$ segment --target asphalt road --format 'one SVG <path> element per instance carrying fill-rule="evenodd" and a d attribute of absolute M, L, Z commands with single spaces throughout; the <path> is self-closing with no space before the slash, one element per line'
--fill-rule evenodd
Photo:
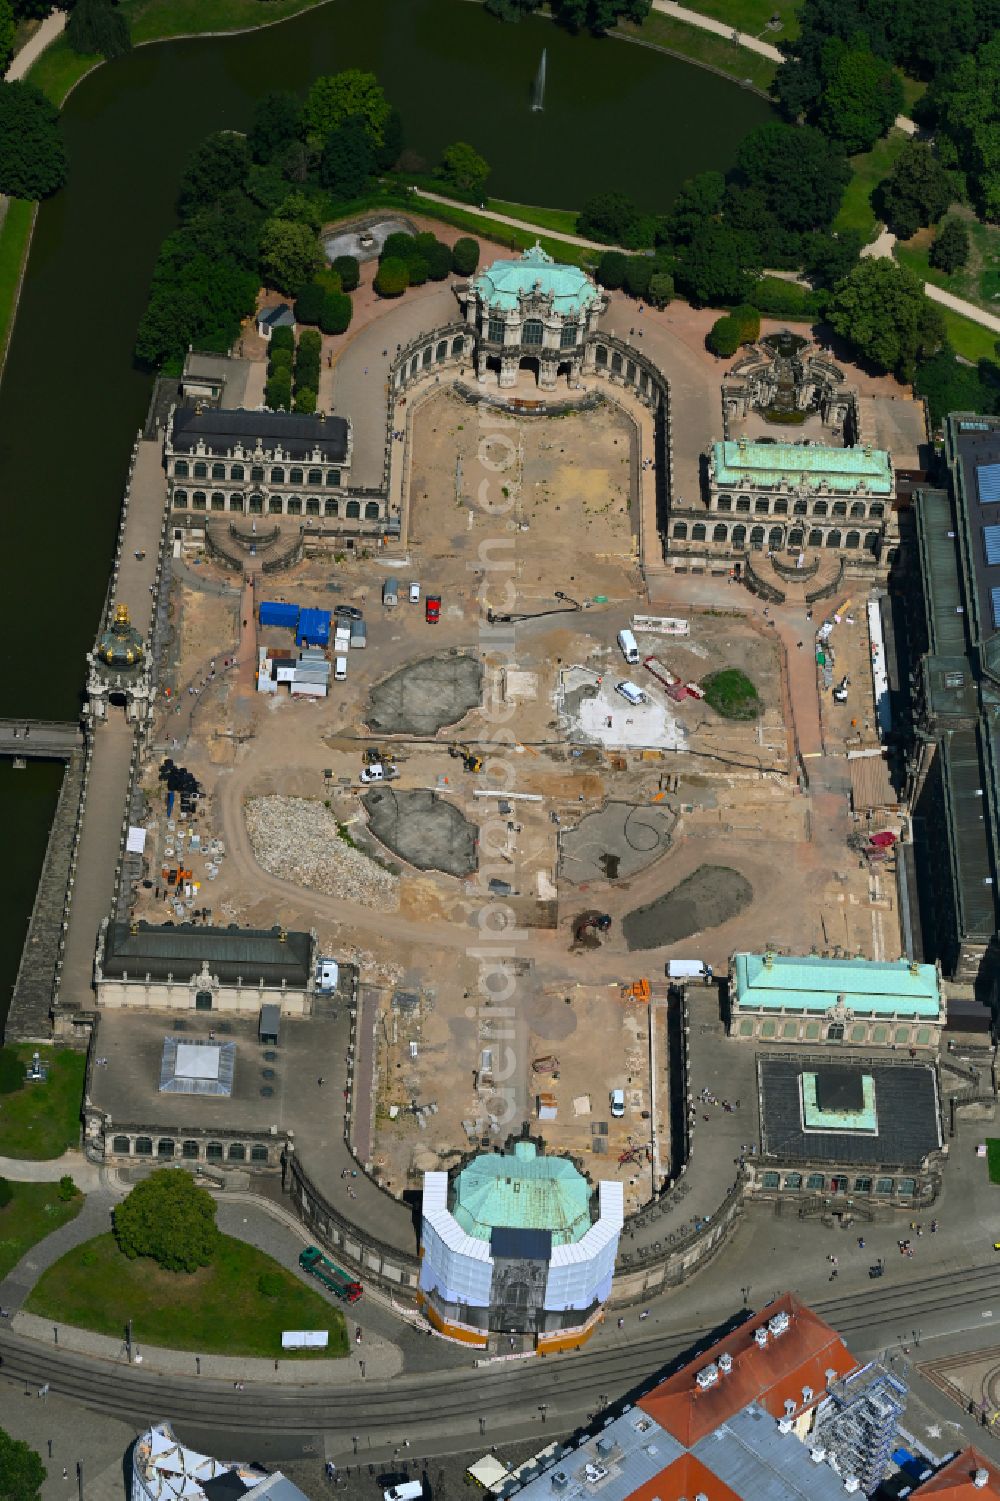
<path fill-rule="evenodd" d="M 715 1330 L 662 1324 L 663 1316 L 635 1326 L 621 1342 L 569 1356 L 503 1363 L 480 1369 L 471 1380 L 468 1372 L 422 1373 L 345 1390 L 306 1385 L 295 1388 L 256 1385 L 242 1392 L 216 1382 L 181 1379 L 88 1359 L 23 1339 L 4 1329 L 0 1335 L 0 1375 L 30 1392 L 48 1382 L 52 1391 L 102 1412 L 143 1425 L 164 1415 L 193 1432 L 242 1436 L 272 1434 L 275 1456 L 315 1451 L 319 1443 L 331 1457 L 350 1457 L 354 1434 L 363 1433 L 366 1457 L 387 1457 L 408 1438 L 420 1452 L 443 1452 L 474 1443 L 482 1416 L 493 1441 L 535 1433 L 542 1444 L 545 1428 L 566 1431 L 612 1400 L 654 1384 L 661 1368 L 711 1342 Z M 913 1338 L 933 1339 L 935 1334 L 982 1327 L 994 1314 L 1000 1319 L 1000 1269 L 994 1263 L 912 1280 L 887 1289 L 878 1281 L 860 1294 L 813 1303 L 813 1308 L 841 1332 L 857 1354 L 868 1354 Z"/>

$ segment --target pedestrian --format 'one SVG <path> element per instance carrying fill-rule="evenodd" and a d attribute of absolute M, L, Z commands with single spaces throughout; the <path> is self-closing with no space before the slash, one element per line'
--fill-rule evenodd
<path fill-rule="evenodd" d="M 324 1076 L 318 1076 L 318 1086 L 322 1087 L 324 1083 Z"/>
<path fill-rule="evenodd" d="M 64 1480 L 68 1480 L 68 1471 L 66 1466 L 63 1467 L 62 1475 Z"/>

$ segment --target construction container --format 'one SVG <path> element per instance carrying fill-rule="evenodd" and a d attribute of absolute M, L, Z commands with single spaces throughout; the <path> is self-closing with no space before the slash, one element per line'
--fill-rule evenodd
<path fill-rule="evenodd" d="M 326 646 L 330 641 L 331 612 L 315 608 L 304 608 L 299 613 L 296 634 L 296 644 L 301 646 L 306 645 Z"/>
<path fill-rule="evenodd" d="M 282 601 L 278 602 L 262 602 L 259 608 L 259 621 L 262 626 L 273 626 L 291 629 L 295 629 L 299 623 L 300 609 L 298 605 L 289 602 Z"/>

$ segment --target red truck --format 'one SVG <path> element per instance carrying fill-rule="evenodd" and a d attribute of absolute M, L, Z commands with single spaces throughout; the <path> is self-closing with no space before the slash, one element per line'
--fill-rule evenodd
<path fill-rule="evenodd" d="M 433 594 L 428 594 L 425 600 L 425 619 L 427 623 L 438 623 L 440 618 L 441 601 L 441 597 Z"/>

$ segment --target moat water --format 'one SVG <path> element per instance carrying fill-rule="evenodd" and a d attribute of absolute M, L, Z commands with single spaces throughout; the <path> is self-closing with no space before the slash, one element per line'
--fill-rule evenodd
<path fill-rule="evenodd" d="M 575 207 L 596 190 L 619 188 L 648 209 L 667 207 L 681 180 L 697 171 L 728 166 L 743 135 L 772 116 L 760 97 L 692 64 L 637 45 L 570 35 L 538 18 L 504 27 L 468 0 L 336 0 L 295 20 L 247 35 L 148 45 L 92 74 L 73 92 L 63 112 L 71 179 L 40 212 L 0 397 L 0 493 L 4 498 L 5 545 L 0 551 L 0 629 L 7 643 L 3 714 L 73 718 L 79 710 L 85 662 L 105 593 L 129 447 L 147 407 L 151 378 L 131 365 L 131 350 L 159 243 L 172 225 L 179 174 L 196 143 L 213 129 L 248 127 L 255 99 L 271 88 L 304 89 L 315 75 L 355 65 L 374 71 L 403 115 L 408 146 L 433 166 L 446 144 L 467 139 L 492 163 L 491 193 L 523 203 Z M 33 767 L 19 773 L 0 766 L 0 815 L 10 853 L 0 875 L 0 1018 L 6 1010 L 60 779 L 57 768 Z M 542 48 L 547 48 L 545 110 L 531 111 L 532 88 Z"/>

